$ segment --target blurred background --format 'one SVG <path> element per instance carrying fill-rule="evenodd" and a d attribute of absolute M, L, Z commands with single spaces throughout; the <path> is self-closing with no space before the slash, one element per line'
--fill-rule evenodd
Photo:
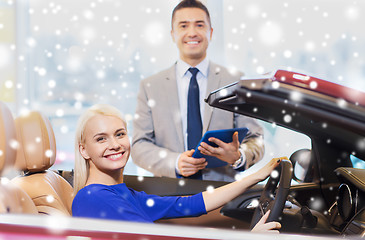
<path fill-rule="evenodd" d="M 178 51 L 171 39 L 171 13 L 179 0 L 91 0 L 0 0 L 0 99 L 10 107 L 15 117 L 30 110 L 38 110 L 50 117 L 56 136 L 58 152 L 55 169 L 72 170 L 74 158 L 74 135 L 77 119 L 84 109 L 96 103 L 108 103 L 118 107 L 127 118 L 129 135 L 132 136 L 133 128 L 132 123 L 136 105 L 136 97 L 141 79 L 171 66 L 178 59 Z M 365 1 L 333 0 L 204 0 L 210 11 L 213 29 L 213 39 L 209 47 L 209 58 L 214 61 L 227 67 L 232 71 L 243 71 L 247 77 L 260 75 L 281 68 L 297 71 L 365 91 L 365 34 L 361 26 L 364 22 Z M 305 136 L 279 127 L 274 124 L 260 122 L 265 130 L 266 158 L 282 155 L 290 156 L 293 151 L 300 148 L 310 148 L 310 139 Z M 135 175 L 152 175 L 137 167 L 130 160 L 124 173 Z"/>

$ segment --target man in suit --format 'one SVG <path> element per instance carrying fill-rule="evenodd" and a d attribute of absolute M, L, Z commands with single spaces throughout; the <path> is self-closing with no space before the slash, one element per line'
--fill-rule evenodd
<path fill-rule="evenodd" d="M 234 181 L 237 173 L 249 167 L 262 158 L 264 150 L 263 141 L 263 130 L 253 119 L 226 111 L 210 107 L 204 101 L 210 92 L 240 79 L 240 75 L 231 75 L 227 69 L 207 60 L 207 49 L 213 33 L 208 10 L 201 2 L 193 0 L 183 0 L 175 8 L 172 15 L 172 26 L 171 35 L 179 50 L 180 58 L 173 66 L 142 81 L 139 88 L 136 113 L 134 121 L 134 131 L 132 145 L 132 160 L 139 166 L 151 172 L 156 176 L 179 177 L 197 177 L 205 180 Z M 232 135 L 232 142 L 225 143 L 215 138 L 209 139 L 219 146 L 214 148 L 206 144 L 200 145 L 200 150 L 205 154 L 215 156 L 228 163 L 226 166 L 214 168 L 206 168 L 207 163 L 204 158 L 192 158 L 194 145 L 189 137 L 196 135 L 197 142 L 206 131 L 211 130 L 234 128 L 246 127 L 250 130 L 243 142 L 239 143 L 237 134 Z M 196 102 L 192 104 L 193 94 L 189 91 L 195 91 L 194 95 Z M 195 84 L 192 88 L 193 80 Z M 197 123 L 200 127 L 196 128 Z"/>

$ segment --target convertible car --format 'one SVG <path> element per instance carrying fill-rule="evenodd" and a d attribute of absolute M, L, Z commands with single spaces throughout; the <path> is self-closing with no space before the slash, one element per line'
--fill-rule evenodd
<path fill-rule="evenodd" d="M 19 157 L 24 174 L 8 181 L 2 179 L 0 189 L 0 239 L 253 239 L 294 239 L 356 239 L 365 237 L 365 93 L 303 74 L 284 70 L 279 70 L 256 79 L 244 79 L 211 93 L 206 101 L 211 106 L 260 119 L 306 135 L 311 139 L 311 149 L 297 149 L 290 157 L 290 161 L 283 161 L 278 169 L 279 177 L 271 177 L 266 183 L 256 185 L 220 209 L 198 218 L 166 219 L 154 224 L 147 224 L 117 221 L 110 221 L 70 217 L 70 196 L 72 189 L 73 171 L 47 170 L 54 162 L 52 154 L 41 154 L 38 160 L 24 153 L 30 149 L 23 147 L 15 162 L 19 165 Z M 227 184 L 226 182 L 132 176 L 124 176 L 126 184 L 136 190 L 159 195 L 189 195 Z M 46 149 L 54 149 L 54 139 L 49 122 L 40 114 L 35 113 L 30 117 L 23 119 L 15 119 L 18 141 L 25 146 L 27 142 L 38 138 L 34 137 L 23 137 L 38 131 L 44 132 L 42 142 L 48 142 Z M 268 209 L 272 210 L 268 219 L 280 221 L 282 225 L 281 234 L 277 235 L 252 233 L 248 231 Z M 10 139 L 2 138 L 0 142 L 3 149 L 0 155 L 2 158 L 15 158 L 5 152 Z M 8 194 L 9 185 L 13 186 L 11 203 L 4 201 Z M 9 124 L 6 111 L 2 110 L 1 114 L 4 124 Z M 21 195 L 20 204 L 24 206 L 18 211 L 13 207 Z M 37 130 L 37 125 L 44 121 L 44 125 Z M 9 136 L 11 127 L 4 128 Z M 8 159 L 0 159 L 4 162 L 12 162 Z M 42 164 L 34 163 L 40 159 Z M 28 199 L 32 202 L 25 206 Z M 31 208 L 33 203 L 37 210 Z M 44 181 L 48 187 L 43 187 Z"/>

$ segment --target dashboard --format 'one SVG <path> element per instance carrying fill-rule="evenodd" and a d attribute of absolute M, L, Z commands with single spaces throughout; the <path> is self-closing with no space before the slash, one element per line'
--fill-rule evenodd
<path fill-rule="evenodd" d="M 339 184 L 338 191 L 337 200 L 332 211 L 336 211 L 338 217 L 333 218 L 333 223 L 338 225 L 338 227 L 342 228 L 342 235 L 358 235 L 365 236 L 365 169 L 347 168 L 341 167 L 335 170 L 335 171 L 340 181 L 340 186 Z M 337 206 L 337 212 L 336 209 L 336 204 Z"/>

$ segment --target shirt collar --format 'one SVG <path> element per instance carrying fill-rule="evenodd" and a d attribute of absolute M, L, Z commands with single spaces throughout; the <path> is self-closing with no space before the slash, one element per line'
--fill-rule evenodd
<path fill-rule="evenodd" d="M 176 66 L 177 76 L 183 78 L 186 73 L 191 66 L 185 62 L 183 60 L 179 59 Z M 206 78 L 207 78 L 208 74 L 209 62 L 210 61 L 206 58 L 195 67 L 198 68 L 200 73 Z"/>

